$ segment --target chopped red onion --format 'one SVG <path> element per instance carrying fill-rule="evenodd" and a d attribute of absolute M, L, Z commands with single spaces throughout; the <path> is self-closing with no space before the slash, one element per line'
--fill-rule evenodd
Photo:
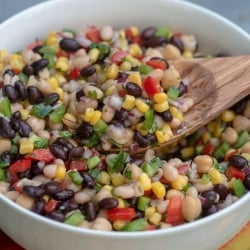
<path fill-rule="evenodd" d="M 132 144 L 131 143 L 130 148 L 132 152 L 137 152 L 139 148 L 139 145 L 136 143 Z"/>
<path fill-rule="evenodd" d="M 92 42 L 90 42 L 92 41 L 88 39 L 82 34 L 78 34 L 75 38 L 75 39 L 82 47 L 86 47 L 85 48 L 90 46 Z"/>
<path fill-rule="evenodd" d="M 112 96 L 111 97 L 109 103 L 110 106 L 114 108 L 114 109 L 119 111 L 121 109 L 122 105 L 122 100 L 118 95 L 114 95 Z"/>

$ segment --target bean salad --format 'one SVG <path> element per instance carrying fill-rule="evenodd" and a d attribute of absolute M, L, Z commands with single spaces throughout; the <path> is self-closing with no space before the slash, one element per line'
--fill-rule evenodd
<path fill-rule="evenodd" d="M 189 84 L 188 79 L 183 78 L 170 61 L 185 58 L 221 56 L 201 54 L 198 49 L 198 43 L 194 35 L 171 31 L 165 27 L 147 27 L 141 30 L 136 25 L 118 30 L 109 25 L 100 27 L 88 26 L 77 31 L 70 29 L 50 32 L 46 37 L 35 39 L 22 50 L 15 53 L 0 49 L 0 194 L 4 195 L 21 206 L 47 218 L 70 225 L 89 229 L 111 231 L 140 231 L 155 230 L 185 224 L 213 214 L 235 202 L 250 190 L 250 136 L 250 98 L 246 97 L 201 129 L 174 144 L 156 152 L 153 148 L 166 142 L 175 134 L 185 127 L 184 115 L 194 104 L 193 100 L 185 95 L 188 91 Z M 137 149 L 146 147 L 145 153 L 136 153 Z"/>

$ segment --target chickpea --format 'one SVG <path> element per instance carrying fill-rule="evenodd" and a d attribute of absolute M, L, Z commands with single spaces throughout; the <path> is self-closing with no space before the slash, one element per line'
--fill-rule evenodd
<path fill-rule="evenodd" d="M 157 69 L 153 70 L 147 75 L 150 76 L 155 79 L 159 81 L 161 81 L 161 80 L 163 77 L 164 71 L 160 69 Z"/>
<path fill-rule="evenodd" d="M 35 202 L 34 199 L 24 194 L 21 194 L 17 197 L 16 202 L 16 203 L 25 208 L 29 210 L 31 210 Z"/>
<path fill-rule="evenodd" d="M 221 136 L 222 140 L 223 140 L 229 143 L 229 144 L 233 144 L 237 141 L 238 137 L 238 134 L 236 130 L 231 127 L 227 127 L 224 132 L 223 132 Z"/>
<path fill-rule="evenodd" d="M 114 118 L 115 114 L 115 109 L 108 105 L 104 105 L 103 109 L 102 110 L 102 118 L 105 122 L 109 122 Z"/>
<path fill-rule="evenodd" d="M 150 58 L 154 57 L 158 57 L 162 58 L 163 56 L 161 52 L 157 49 L 152 48 L 148 48 L 145 53 L 145 56 Z"/>
<path fill-rule="evenodd" d="M 175 189 L 171 189 L 167 192 L 166 197 L 167 201 L 168 200 L 173 196 L 179 195 L 183 197 L 184 197 L 184 196 L 183 192 L 180 191 Z"/>
<path fill-rule="evenodd" d="M 179 174 L 177 169 L 172 165 L 168 163 L 165 163 L 162 168 L 163 170 L 163 174 L 165 179 L 168 181 L 172 182 L 177 180 Z"/>
<path fill-rule="evenodd" d="M 90 65 L 90 59 L 88 55 L 83 55 L 85 56 L 80 56 L 72 59 L 72 66 L 78 69 L 81 69 L 86 67 Z"/>
<path fill-rule="evenodd" d="M 178 87 L 181 81 L 181 78 L 179 72 L 172 66 L 171 66 L 166 70 L 165 70 L 163 75 L 162 82 L 162 86 L 164 90 L 166 90 L 171 86 Z"/>
<path fill-rule="evenodd" d="M 45 166 L 43 170 L 43 173 L 45 177 L 51 179 L 55 178 L 57 166 L 56 164 L 50 164 L 46 166 Z"/>
<path fill-rule="evenodd" d="M 181 58 L 181 53 L 179 49 L 175 46 L 171 44 L 167 44 L 164 49 L 163 52 L 164 59 L 165 57 L 168 60 L 172 60 Z"/>
<path fill-rule="evenodd" d="M 173 116 L 172 122 L 171 120 L 170 126 L 173 130 L 178 129 L 181 123 L 181 122 L 178 118 L 174 117 Z"/>
<path fill-rule="evenodd" d="M 246 117 L 241 115 L 237 115 L 234 120 L 233 123 L 233 128 L 238 132 L 242 131 L 243 130 L 249 130 L 250 128 L 250 120 Z"/>
<path fill-rule="evenodd" d="M 106 231 L 112 231 L 112 224 L 105 218 L 96 218 L 91 227 L 92 229 Z"/>
<path fill-rule="evenodd" d="M 0 181 L 0 193 L 4 194 L 5 193 L 9 190 L 9 188 L 10 184 L 6 182 L 2 181 Z"/>
<path fill-rule="evenodd" d="M 213 160 L 210 156 L 206 155 L 199 155 L 194 158 L 194 163 L 196 163 L 197 167 L 197 172 L 200 173 L 208 173 L 209 169 L 211 168 L 213 164 Z"/>
<path fill-rule="evenodd" d="M 19 192 L 15 191 L 9 191 L 4 194 L 7 198 L 8 198 L 13 201 L 17 201 L 16 200 L 19 194 Z"/>
<path fill-rule="evenodd" d="M 190 222 L 196 219 L 201 213 L 202 209 L 201 202 L 199 198 L 190 196 L 185 196 L 182 202 L 182 213 L 184 218 L 189 222 Z"/>
<path fill-rule="evenodd" d="M 188 188 L 188 190 L 186 192 L 186 196 L 198 197 L 198 192 L 196 188 L 192 186 L 193 187 Z"/>

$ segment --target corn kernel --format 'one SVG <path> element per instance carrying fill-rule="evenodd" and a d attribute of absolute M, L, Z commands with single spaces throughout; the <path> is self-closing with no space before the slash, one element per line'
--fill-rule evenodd
<path fill-rule="evenodd" d="M 230 110 L 225 110 L 221 115 L 221 120 L 224 122 L 232 122 L 234 120 L 235 116 L 235 115 L 234 111 Z"/>
<path fill-rule="evenodd" d="M 110 65 L 107 69 L 106 75 L 107 79 L 117 79 L 119 72 L 119 66 L 116 64 L 114 63 Z"/>
<path fill-rule="evenodd" d="M 100 54 L 100 50 L 97 49 L 97 48 L 93 48 L 89 50 L 91 51 L 88 52 L 88 57 L 89 55 L 90 61 L 91 63 L 95 63 L 97 60 Z"/>
<path fill-rule="evenodd" d="M 120 173 L 114 173 L 113 175 L 112 173 L 111 180 L 112 184 L 117 187 L 118 186 L 120 186 L 126 182 L 124 181 L 126 181 L 124 176 Z"/>
<path fill-rule="evenodd" d="M 187 176 L 179 175 L 178 176 L 178 177 L 176 181 L 171 182 L 172 187 L 177 190 L 183 190 L 183 188 L 187 185 L 188 181 L 189 180 L 185 177 Z"/>
<path fill-rule="evenodd" d="M 0 60 L 3 60 L 5 56 L 9 55 L 8 54 L 8 51 L 6 50 L 0 50 Z"/>
<path fill-rule="evenodd" d="M 165 135 L 166 136 L 170 138 L 173 136 L 173 133 L 171 128 L 169 124 L 165 123 L 164 125 L 163 123 L 162 130 Z"/>
<path fill-rule="evenodd" d="M 58 72 L 54 75 L 54 76 L 58 82 L 59 84 L 60 85 L 66 82 L 67 81 L 65 77 L 64 77 L 62 73 Z"/>
<path fill-rule="evenodd" d="M 123 103 L 122 106 L 124 109 L 129 110 L 133 109 L 135 105 L 135 97 L 131 95 L 126 95 Z"/>
<path fill-rule="evenodd" d="M 141 173 L 141 175 L 140 175 L 138 180 L 139 180 L 140 185 L 144 191 L 148 191 L 151 190 L 152 185 L 151 180 L 147 174 L 145 173 Z"/>
<path fill-rule="evenodd" d="M 110 192 L 111 192 L 113 188 L 111 185 L 107 184 L 103 186 L 102 189 L 102 190 L 106 190 Z"/>
<path fill-rule="evenodd" d="M 95 111 L 93 108 L 86 108 L 85 113 L 82 115 L 81 116 L 82 119 L 87 122 L 91 122 L 90 121 Z"/>
<path fill-rule="evenodd" d="M 126 206 L 126 205 L 125 201 L 121 198 L 117 198 L 118 202 L 118 204 L 117 208 L 125 208 Z"/>
<path fill-rule="evenodd" d="M 112 86 L 108 87 L 105 91 L 105 95 L 107 96 L 110 96 L 116 93 L 117 89 L 116 86 Z"/>
<path fill-rule="evenodd" d="M 169 111 L 171 112 L 172 116 L 176 118 L 180 121 L 182 122 L 184 119 L 183 115 L 180 110 L 173 106 L 169 106 Z"/>
<path fill-rule="evenodd" d="M 32 153 L 34 149 L 34 143 L 28 140 L 26 141 L 24 141 L 20 143 L 19 153 L 21 154 L 25 154 Z"/>
<path fill-rule="evenodd" d="M 135 36 L 137 36 L 139 34 L 139 30 L 138 27 L 134 26 L 129 27 L 130 30 L 132 35 Z"/>
<path fill-rule="evenodd" d="M 161 93 L 154 94 L 153 99 L 156 103 L 162 103 L 167 101 L 168 97 L 166 93 L 161 92 Z"/>
<path fill-rule="evenodd" d="M 133 73 L 129 75 L 128 78 L 128 82 L 132 82 L 139 85 L 140 86 L 142 86 L 142 81 L 141 77 L 139 73 Z"/>
<path fill-rule="evenodd" d="M 248 161 L 250 161 L 250 154 L 248 153 L 241 153 L 242 158 L 243 157 Z"/>
<path fill-rule="evenodd" d="M 214 130 L 217 125 L 218 124 L 214 121 L 212 121 L 207 124 L 207 128 L 210 133 L 214 131 Z"/>
<path fill-rule="evenodd" d="M 169 106 L 168 102 L 166 100 L 165 102 L 157 103 L 154 104 L 153 107 L 155 111 L 160 112 L 160 113 L 165 111 L 168 110 Z"/>
<path fill-rule="evenodd" d="M 53 46 L 57 44 L 57 37 L 52 35 L 48 37 L 46 43 L 48 46 Z"/>
<path fill-rule="evenodd" d="M 127 221 L 125 220 L 115 220 L 113 223 L 113 229 L 117 231 L 119 231 L 126 225 Z"/>
<path fill-rule="evenodd" d="M 151 207 L 146 208 L 145 212 L 145 216 L 148 220 L 155 212 L 156 214 L 156 208 L 151 206 Z"/>
<path fill-rule="evenodd" d="M 106 185 L 110 184 L 111 178 L 109 174 L 105 171 L 101 171 L 98 177 L 98 179 L 97 177 L 99 183 L 104 185 L 108 184 Z"/>
<path fill-rule="evenodd" d="M 125 58 L 125 60 L 129 61 L 131 63 L 132 67 L 135 67 L 140 66 L 141 62 L 137 59 L 131 55 L 127 55 Z M 137 72 L 136 74 L 138 74 Z"/>
<path fill-rule="evenodd" d="M 60 100 L 63 101 L 64 96 L 64 92 L 62 88 L 57 88 L 53 91 L 56 92 L 59 96 Z"/>
<path fill-rule="evenodd" d="M 142 124 L 144 123 L 138 123 L 138 125 L 137 123 L 135 127 L 136 129 L 136 130 L 140 132 L 141 135 L 145 136 L 149 133 L 147 132 L 149 131 L 142 129 Z"/>
<path fill-rule="evenodd" d="M 130 62 L 129 61 L 125 61 L 123 62 L 122 62 L 120 66 L 120 70 L 126 71 L 130 71 L 132 66 Z"/>
<path fill-rule="evenodd" d="M 146 113 L 149 109 L 149 104 L 148 106 L 145 102 L 140 99 L 136 99 L 135 101 L 135 105 L 138 110 L 143 113 Z"/>
<path fill-rule="evenodd" d="M 1 72 L 4 68 L 4 63 L 1 63 L 0 61 L 0 70 Z"/>
<path fill-rule="evenodd" d="M 164 198 L 166 194 L 166 190 L 164 186 L 161 182 L 157 181 L 152 183 L 152 187 L 151 187 L 153 192 L 158 199 Z"/>
<path fill-rule="evenodd" d="M 13 69 L 19 71 L 21 71 L 23 69 L 24 65 L 24 63 L 21 55 L 15 54 L 14 54 L 10 56 L 10 64 L 12 68 Z"/>
<path fill-rule="evenodd" d="M 195 151 L 195 150 L 193 146 L 188 146 L 190 147 L 186 147 L 182 149 L 181 150 L 181 156 L 186 159 L 192 157 L 194 155 Z"/>
<path fill-rule="evenodd" d="M 66 126 L 71 128 L 75 126 L 77 122 L 76 118 L 70 113 L 66 113 L 63 117 L 62 122 L 63 120 L 63 122 Z"/>
<path fill-rule="evenodd" d="M 202 136 L 202 140 L 205 144 L 206 143 L 211 139 L 211 134 L 208 132 L 204 132 Z"/>
<path fill-rule="evenodd" d="M 66 175 L 66 167 L 63 165 L 58 165 L 56 169 L 55 179 L 56 178 L 58 180 L 63 180 Z"/>
<path fill-rule="evenodd" d="M 129 53 L 133 56 L 135 57 L 141 55 L 142 53 L 142 51 L 139 45 L 137 44 L 131 44 L 129 47 Z"/>
<path fill-rule="evenodd" d="M 21 109 L 20 111 L 22 119 L 23 120 L 27 120 L 29 115 L 29 110 L 25 109 Z"/>
<path fill-rule="evenodd" d="M 194 57 L 193 56 L 192 52 L 188 51 L 186 51 L 183 53 L 183 57 L 186 59 L 190 59 Z"/>
<path fill-rule="evenodd" d="M 156 212 L 149 218 L 149 222 L 154 225 L 157 225 L 161 222 L 162 218 L 162 214 L 158 213 L 160 212 Z"/>
<path fill-rule="evenodd" d="M 223 183 L 223 179 L 220 172 L 216 169 L 214 168 L 210 168 L 208 172 L 208 173 L 211 178 L 211 182 L 215 185 L 221 183 Z"/>
<path fill-rule="evenodd" d="M 214 129 L 213 134 L 214 137 L 219 138 L 221 136 L 223 129 L 222 125 L 221 127 L 220 124 L 216 124 Z"/>
<path fill-rule="evenodd" d="M 47 81 L 53 90 L 56 90 L 59 86 L 59 84 L 56 78 L 54 77 L 49 77 L 47 80 Z"/>
<path fill-rule="evenodd" d="M 162 143 L 166 142 L 166 138 L 164 132 L 159 130 L 158 129 L 155 133 L 158 143 L 162 144 Z"/>
<path fill-rule="evenodd" d="M 50 198 L 50 196 L 48 195 L 43 195 L 42 198 L 43 200 L 44 198 L 45 202 L 48 202 Z"/>
<path fill-rule="evenodd" d="M 101 119 L 102 113 L 101 111 L 97 110 L 95 110 L 90 120 L 90 124 L 93 125 L 94 125 Z"/>
<path fill-rule="evenodd" d="M 56 68 L 61 71 L 63 72 L 67 72 L 69 70 L 69 66 L 68 59 L 67 57 L 59 57 L 57 61 L 56 62 Z"/>

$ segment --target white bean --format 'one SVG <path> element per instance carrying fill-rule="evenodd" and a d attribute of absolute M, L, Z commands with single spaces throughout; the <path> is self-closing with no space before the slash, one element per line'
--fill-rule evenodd
<path fill-rule="evenodd" d="M 0 181 L 0 193 L 4 194 L 5 193 L 9 190 L 9 188 L 10 184 L 8 182 Z"/>
<path fill-rule="evenodd" d="M 160 201 L 157 205 L 157 211 L 162 214 L 164 214 L 165 213 L 167 209 L 168 201 L 167 200 L 164 200 Z"/>
<path fill-rule="evenodd" d="M 197 172 L 200 173 L 208 173 L 209 169 L 213 166 L 213 161 L 212 157 L 211 157 L 208 155 L 199 155 L 194 158 L 194 162 L 197 166 Z"/>
<path fill-rule="evenodd" d="M 11 147 L 11 141 L 10 139 L 6 139 L 2 138 L 1 140 L 0 138 L 0 156 L 3 152 L 7 151 L 10 151 Z"/>
<path fill-rule="evenodd" d="M 122 185 L 124 186 L 119 186 L 114 188 L 113 190 L 113 194 L 118 197 L 120 197 L 124 199 L 134 198 L 133 197 L 135 196 L 135 192 L 134 188 L 130 185 Z"/>
<path fill-rule="evenodd" d="M 233 144 L 237 141 L 238 137 L 238 134 L 236 130 L 231 127 L 227 127 L 224 132 L 223 132 L 221 136 L 222 140 L 223 140 L 229 143 L 229 144 Z"/>
<path fill-rule="evenodd" d="M 105 218 L 96 218 L 94 222 L 92 224 L 91 228 L 96 230 L 107 231 L 112 231 L 112 224 Z"/>
<path fill-rule="evenodd" d="M 34 133 L 38 134 L 38 132 L 45 129 L 45 120 L 43 119 L 38 118 L 34 116 L 31 116 L 26 120 L 27 122 L 31 127 Z"/>
<path fill-rule="evenodd" d="M 43 172 L 44 176 L 50 179 L 51 179 L 55 178 L 57 166 L 56 164 L 50 164 L 46 166 L 45 166 L 43 170 Z"/>
<path fill-rule="evenodd" d="M 16 203 L 25 208 L 29 210 L 31 210 L 35 202 L 34 199 L 24 194 L 20 194 L 20 196 L 19 194 L 16 200 Z"/>
<path fill-rule="evenodd" d="M 163 170 L 163 174 L 165 179 L 171 182 L 176 181 L 178 178 L 179 174 L 177 169 L 172 165 L 168 163 L 165 163 L 162 168 Z"/>
<path fill-rule="evenodd" d="M 15 191 L 9 191 L 4 194 L 7 198 L 8 198 L 13 201 L 17 201 L 16 200 L 19 194 L 19 192 Z"/>
<path fill-rule="evenodd" d="M 116 110 L 115 112 L 115 109 L 108 105 L 104 105 L 104 106 L 102 110 L 102 119 L 106 122 L 108 123 L 109 122 L 114 118 Z"/>
<path fill-rule="evenodd" d="M 186 196 L 183 200 L 182 203 L 182 213 L 184 218 L 189 222 L 190 222 L 196 219 L 201 213 L 202 209 L 201 202 L 199 198 L 190 196 Z"/>
<path fill-rule="evenodd" d="M 113 30 L 112 26 L 108 25 L 106 25 L 102 27 L 100 31 L 100 36 L 102 40 L 107 41 L 112 39 L 113 34 Z"/>
<path fill-rule="evenodd" d="M 105 198 L 111 198 L 112 196 L 111 192 L 105 189 L 101 189 L 95 196 L 94 199 L 97 203 L 98 202 Z"/>
<path fill-rule="evenodd" d="M 88 97 L 92 97 L 93 94 L 93 98 L 91 99 L 100 99 L 102 98 L 104 94 L 103 94 L 102 90 L 101 90 L 97 87 L 92 85 L 86 84 L 85 84 L 83 88 L 84 94 Z"/>

